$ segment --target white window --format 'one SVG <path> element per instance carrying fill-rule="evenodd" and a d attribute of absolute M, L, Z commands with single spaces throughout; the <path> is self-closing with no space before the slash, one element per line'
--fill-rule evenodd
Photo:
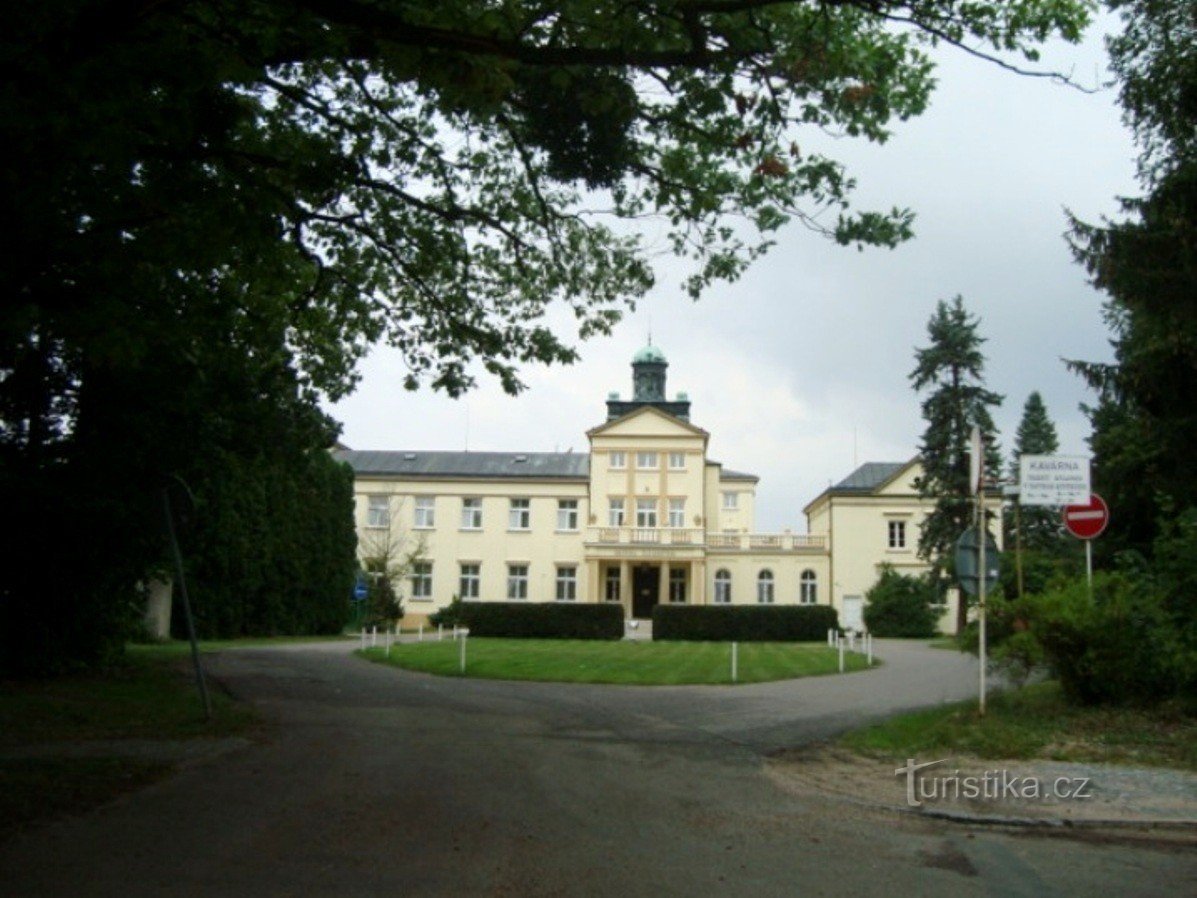
<path fill-rule="evenodd" d="M 577 597 L 577 566 L 562 566 L 557 568 L 556 585 L 556 601 L 574 601 Z"/>
<path fill-rule="evenodd" d="M 729 604 L 731 601 L 731 574 L 725 569 L 720 569 L 715 573 L 714 584 L 715 588 L 714 601 L 717 604 Z"/>
<path fill-rule="evenodd" d="M 474 530 L 482 528 L 482 498 L 463 498 L 462 502 L 461 529 Z"/>
<path fill-rule="evenodd" d="M 817 603 L 817 577 L 814 571 L 807 569 L 802 572 L 800 576 L 800 602 L 803 604 L 813 604 Z"/>
<path fill-rule="evenodd" d="M 639 528 L 657 528 L 657 519 L 658 507 L 656 499 L 645 499 L 641 498 L 636 500 L 636 526 Z"/>
<path fill-rule="evenodd" d="M 626 469 L 627 460 L 625 451 L 613 451 L 609 453 L 609 467 L 612 469 Z"/>
<path fill-rule="evenodd" d="M 411 596 L 414 601 L 427 601 L 432 599 L 432 562 L 415 562 L 412 567 L 411 579 Z"/>
<path fill-rule="evenodd" d="M 902 549 L 906 548 L 906 522 L 899 520 L 892 520 L 888 522 L 888 547 L 891 549 Z"/>
<path fill-rule="evenodd" d="M 475 600 L 479 598 L 480 592 L 480 564 L 474 563 L 462 563 L 460 567 L 459 596 L 462 600 Z"/>
<path fill-rule="evenodd" d="M 625 522 L 625 507 L 623 498 L 609 498 L 609 507 L 608 526 L 615 527 L 622 527 Z"/>
<path fill-rule="evenodd" d="M 669 527 L 674 528 L 681 528 L 685 526 L 685 500 L 680 498 L 671 498 L 669 501 L 668 511 L 669 519 Z"/>
<path fill-rule="evenodd" d="M 576 531 L 578 528 L 578 500 L 558 500 L 557 523 L 557 531 Z"/>
<path fill-rule="evenodd" d="M 620 602 L 620 580 L 621 576 L 619 567 L 609 567 L 606 569 L 605 584 L 605 600 L 609 602 Z"/>
<path fill-rule="evenodd" d="M 509 530 L 526 530 L 530 529 L 530 499 L 511 499 L 509 513 Z"/>
<path fill-rule="evenodd" d="M 508 564 L 507 595 L 507 600 L 523 600 L 528 598 L 528 574 L 529 566 L 525 564 Z"/>
<path fill-rule="evenodd" d="M 426 529 L 435 527 L 435 497 L 417 497 L 415 501 L 415 527 L 419 529 Z"/>
<path fill-rule="evenodd" d="M 685 603 L 686 599 L 686 571 L 683 569 L 671 568 L 669 574 L 669 602 L 677 604 Z"/>
<path fill-rule="evenodd" d="M 636 452 L 636 465 L 637 469 L 646 470 L 652 470 L 658 468 L 658 452 Z"/>
<path fill-rule="evenodd" d="M 370 495 L 367 499 L 367 527 L 376 528 L 384 528 L 390 526 L 390 496 Z"/>
<path fill-rule="evenodd" d="M 774 578 L 772 572 L 767 569 L 761 571 L 758 576 L 757 587 L 757 595 L 758 603 L 763 604 L 772 604 L 774 601 Z"/>
<path fill-rule="evenodd" d="M 685 468 L 685 453 L 679 452 L 669 452 L 668 465 L 671 470 L 680 470 Z"/>
<path fill-rule="evenodd" d="M 738 492 L 722 492 L 722 508 L 726 510 L 734 510 L 738 509 Z"/>

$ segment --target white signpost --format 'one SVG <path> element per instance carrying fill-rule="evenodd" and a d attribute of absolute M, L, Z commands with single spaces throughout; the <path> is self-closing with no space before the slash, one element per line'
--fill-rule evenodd
<path fill-rule="evenodd" d="M 1087 503 L 1091 493 L 1089 460 L 1086 456 L 1036 455 L 1024 455 L 1020 457 L 1019 501 L 1021 505 L 1048 506 L 1057 507 Z"/>

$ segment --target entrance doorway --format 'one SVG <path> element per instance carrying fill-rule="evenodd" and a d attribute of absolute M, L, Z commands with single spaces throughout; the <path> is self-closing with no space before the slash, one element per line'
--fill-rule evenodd
<path fill-rule="evenodd" d="M 654 565 L 639 565 L 632 568 L 632 617 L 640 619 L 651 619 L 653 609 L 659 602 L 659 568 Z"/>

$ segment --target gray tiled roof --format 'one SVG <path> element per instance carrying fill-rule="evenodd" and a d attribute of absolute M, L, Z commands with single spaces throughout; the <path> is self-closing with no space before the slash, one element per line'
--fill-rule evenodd
<path fill-rule="evenodd" d="M 869 462 L 860 466 L 843 480 L 836 484 L 832 489 L 837 490 L 870 491 L 875 489 L 883 484 L 908 465 L 908 462 Z"/>
<path fill-rule="evenodd" d="M 589 473 L 589 453 L 500 452 L 412 451 L 378 451 L 338 450 L 333 453 L 335 458 L 348 463 L 357 475 L 396 476 L 422 478 L 527 478 L 586 479 Z"/>
<path fill-rule="evenodd" d="M 721 469 L 720 479 L 724 481 L 746 481 L 759 482 L 760 478 L 756 475 L 727 469 Z"/>

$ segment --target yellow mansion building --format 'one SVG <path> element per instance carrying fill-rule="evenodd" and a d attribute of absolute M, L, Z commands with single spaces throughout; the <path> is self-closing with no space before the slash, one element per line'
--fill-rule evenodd
<path fill-rule="evenodd" d="M 833 604 L 844 627 L 862 627 L 863 598 L 885 562 L 912 574 L 926 569 L 915 553 L 924 506 L 913 486 L 919 462 L 865 464 L 805 506 L 809 533 L 759 533 L 753 525 L 758 477 L 726 468 L 707 456 L 709 433 L 691 422 L 688 396 L 666 397 L 667 359 L 651 343 L 633 357 L 633 398 L 608 397 L 606 420 L 588 432 L 590 453 L 407 451 L 335 451 L 354 470 L 359 551 L 362 557 L 415 558 L 402 593 L 407 620 L 421 620 L 459 595 L 464 600 L 619 602 L 628 618 L 649 618 L 656 604 Z M 945 607 L 944 624 L 955 619 Z"/>

